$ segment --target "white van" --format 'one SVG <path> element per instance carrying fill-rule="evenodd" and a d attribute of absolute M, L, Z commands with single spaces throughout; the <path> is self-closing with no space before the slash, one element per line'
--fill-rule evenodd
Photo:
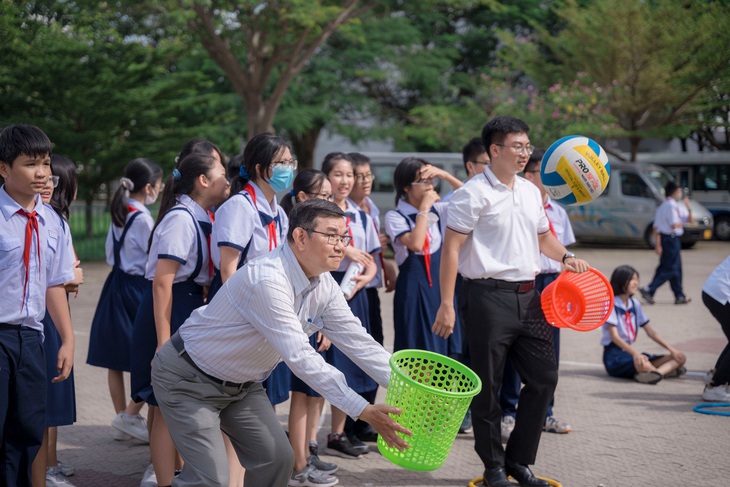
<path fill-rule="evenodd" d="M 364 153 L 371 161 L 371 169 L 375 177 L 371 197 L 383 215 L 390 210 L 395 209 L 395 191 L 393 176 L 396 166 L 404 159 L 408 157 L 420 158 L 436 166 L 445 170 L 462 180 L 466 180 L 466 172 L 461 153 L 425 153 L 389 152 L 385 153 L 371 152 Z M 450 185 L 443 183 L 438 183 L 436 189 L 443 195 L 451 191 Z"/>
<path fill-rule="evenodd" d="M 730 241 L 730 150 L 721 152 L 699 152 L 695 153 L 679 152 L 667 152 L 639 154 L 638 161 L 658 165 L 668 170 L 681 187 L 689 189 L 691 198 L 697 200 L 712 213 L 714 221 L 714 235 L 716 239 Z"/>
<path fill-rule="evenodd" d="M 650 248 L 654 248 L 653 222 L 656 209 L 665 198 L 663 189 L 667 182 L 674 179 L 667 171 L 659 166 L 634 163 L 611 163 L 610 179 L 608 186 L 601 196 L 590 203 L 580 206 L 566 206 L 577 240 L 607 242 L 616 241 L 644 241 Z M 685 224 L 685 229 L 682 239 L 682 248 L 690 248 L 698 241 L 712 239 L 713 218 L 709 211 L 697 201 L 691 200 L 691 205 L 694 222 Z"/>

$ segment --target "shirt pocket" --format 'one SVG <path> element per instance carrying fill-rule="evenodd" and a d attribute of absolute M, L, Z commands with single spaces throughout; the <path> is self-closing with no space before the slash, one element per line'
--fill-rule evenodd
<path fill-rule="evenodd" d="M 18 238 L 4 236 L 6 237 L 0 237 L 0 270 L 12 269 L 19 266 L 22 261 L 22 255 L 21 240 Z"/>
<path fill-rule="evenodd" d="M 321 319 L 316 319 L 308 318 L 303 320 L 302 319 L 302 324 L 303 330 L 306 334 L 308 336 L 314 335 L 317 331 L 321 331 L 323 327 L 323 323 Z"/>
<path fill-rule="evenodd" d="M 46 247 L 47 251 L 45 257 L 45 262 L 47 267 L 51 269 L 58 250 L 59 244 L 60 246 L 59 237 L 49 232 L 47 239 L 47 243 Z"/>

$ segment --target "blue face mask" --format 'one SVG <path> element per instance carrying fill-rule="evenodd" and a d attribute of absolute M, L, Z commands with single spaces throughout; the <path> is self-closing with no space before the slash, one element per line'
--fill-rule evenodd
<path fill-rule="evenodd" d="M 272 189 L 277 193 L 283 191 L 288 190 L 292 185 L 294 177 L 294 169 L 289 166 L 277 165 L 272 167 L 272 176 L 268 182 Z"/>

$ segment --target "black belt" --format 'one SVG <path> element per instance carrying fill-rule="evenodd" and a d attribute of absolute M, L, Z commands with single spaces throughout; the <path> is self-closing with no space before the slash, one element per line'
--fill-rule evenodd
<path fill-rule="evenodd" d="M 490 278 L 485 279 L 474 279 L 473 282 L 494 288 L 514 291 L 518 293 L 526 293 L 530 291 L 534 288 L 535 284 L 534 280 L 530 281 L 513 282 Z"/>
<path fill-rule="evenodd" d="M 189 355 L 185 349 L 183 340 L 179 334 L 175 332 L 170 339 L 170 341 L 175 349 L 180 355 L 185 360 L 197 370 L 210 380 L 224 387 L 228 387 L 242 389 L 250 387 L 255 382 L 251 381 L 243 383 L 236 383 L 220 379 L 210 375 L 203 371 L 194 361 Z"/>

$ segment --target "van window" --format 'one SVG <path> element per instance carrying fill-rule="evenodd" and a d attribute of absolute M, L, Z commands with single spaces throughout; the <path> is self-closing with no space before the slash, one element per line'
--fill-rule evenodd
<path fill-rule="evenodd" d="M 729 181 L 730 177 L 730 166 L 710 165 L 704 166 L 693 166 L 693 190 L 726 190 L 730 189 Z"/>
<path fill-rule="evenodd" d="M 654 169 L 648 169 L 643 172 L 647 178 L 654 186 L 660 195 L 664 195 L 664 189 L 667 183 L 673 180 L 669 173 L 665 169 L 659 168 Z"/>
<path fill-rule="evenodd" d="M 372 191 L 380 193 L 390 193 L 395 194 L 395 190 L 393 180 L 393 176 L 396 165 L 394 164 L 381 164 L 375 165 L 371 164 L 371 168 L 375 178 L 374 178 Z"/>
<path fill-rule="evenodd" d="M 652 194 L 650 189 L 639 174 L 628 172 L 621 172 L 621 190 L 624 195 L 646 198 L 652 198 Z"/>

